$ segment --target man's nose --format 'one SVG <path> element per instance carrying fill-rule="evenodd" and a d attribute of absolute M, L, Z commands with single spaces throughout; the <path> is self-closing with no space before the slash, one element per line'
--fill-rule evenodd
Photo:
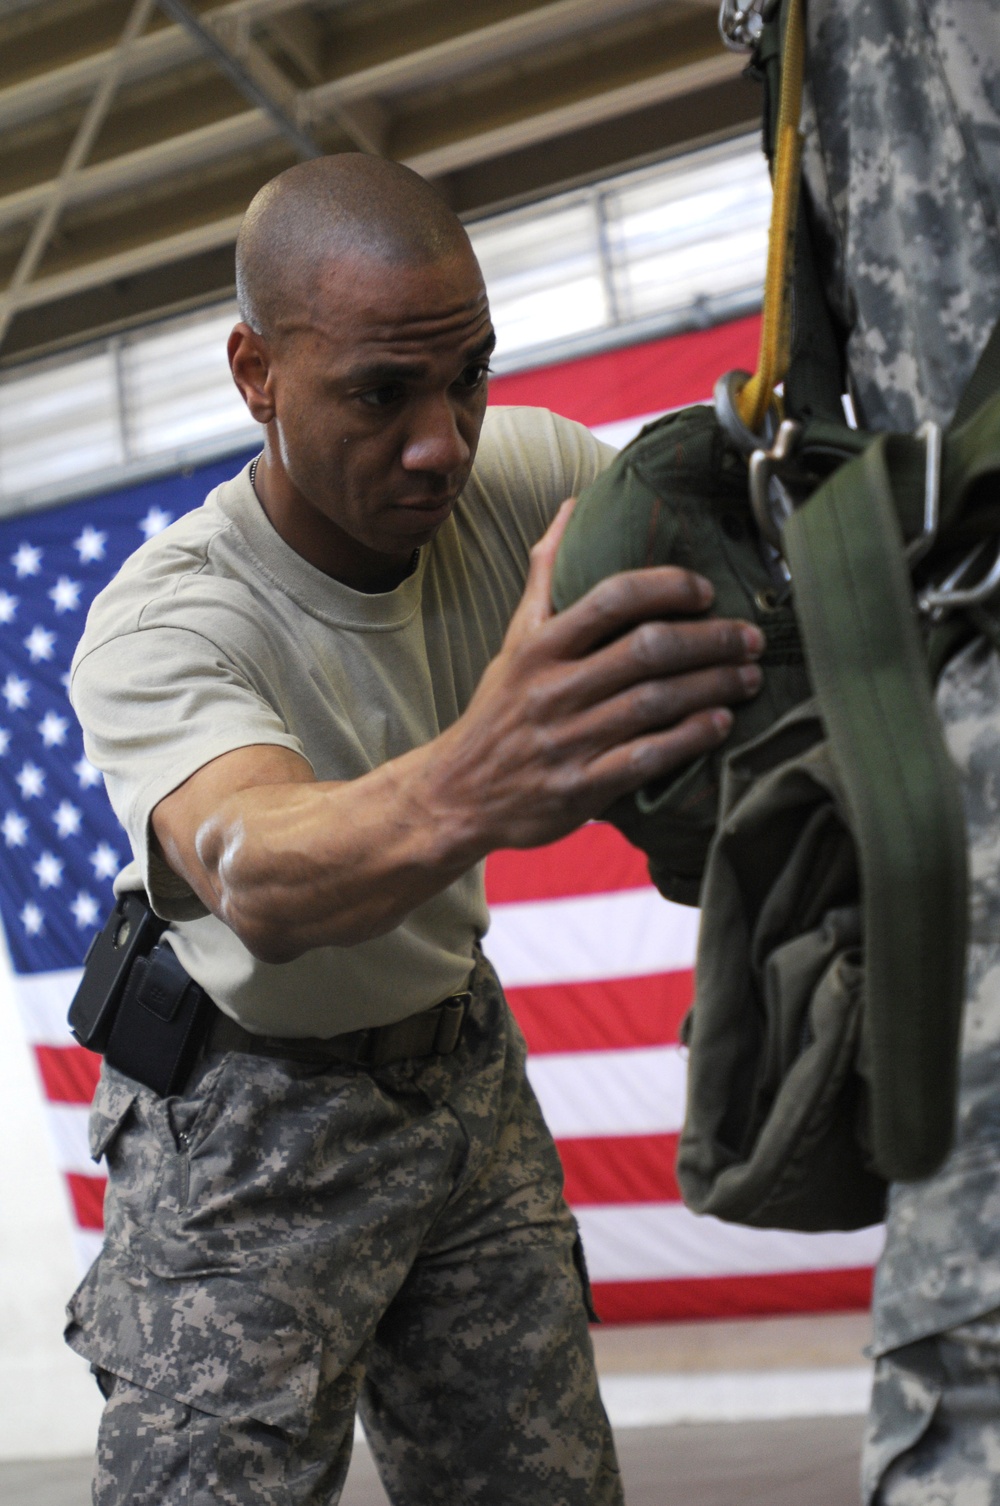
<path fill-rule="evenodd" d="M 471 453 L 469 444 L 463 436 L 455 410 L 446 396 L 422 402 L 415 411 L 403 452 L 402 461 L 405 470 L 430 471 L 446 474 L 462 468 L 468 461 Z"/>

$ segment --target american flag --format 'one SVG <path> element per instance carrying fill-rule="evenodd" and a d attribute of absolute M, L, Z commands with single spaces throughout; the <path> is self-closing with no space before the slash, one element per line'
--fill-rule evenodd
<path fill-rule="evenodd" d="M 684 1108 L 685 1064 L 676 1029 L 690 1001 L 697 918 L 691 909 L 666 904 L 650 885 L 642 858 L 609 826 L 595 822 L 547 849 L 493 854 L 486 869 L 493 921 L 486 944 L 530 1045 L 529 1072 L 562 1156 L 568 1197 L 580 1222 L 599 1312 L 611 1322 L 858 1307 L 867 1303 L 880 1230 L 818 1236 L 749 1230 L 693 1216 L 680 1203 L 672 1166 Z M 71 1041 L 65 1017 L 87 947 L 111 905 L 111 880 L 129 856 L 128 844 L 108 805 L 100 776 L 87 760 L 66 692 L 67 669 L 91 600 L 139 544 L 194 505 L 245 461 L 240 455 L 196 471 L 0 523 L 0 836 L 6 861 L 0 869 L 0 908 L 20 1012 L 36 1058 L 58 1165 L 67 1179 L 80 1266 L 88 1265 L 100 1246 L 104 1176 L 88 1157 L 85 1123 L 100 1060 Z M 743 322 L 494 381 L 492 401 L 539 404 L 579 419 L 620 444 L 641 416 L 705 396 L 720 370 L 753 364 L 758 321 Z"/>

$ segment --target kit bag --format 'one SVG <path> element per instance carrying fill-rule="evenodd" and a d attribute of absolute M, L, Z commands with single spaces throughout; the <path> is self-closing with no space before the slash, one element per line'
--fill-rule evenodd
<path fill-rule="evenodd" d="M 960 646 L 982 631 L 998 638 L 993 602 L 1000 579 L 1000 334 L 994 333 L 947 434 L 928 424 L 916 435 L 863 434 L 832 412 L 840 375 L 832 320 L 821 308 L 804 211 L 783 204 L 784 266 L 768 281 L 772 299 L 804 284 L 810 330 L 766 371 L 764 383 L 735 372 L 720 380 L 715 405 L 686 409 L 647 428 L 580 498 L 557 558 L 553 597 L 562 609 L 608 573 L 650 564 L 683 564 L 714 580 L 717 613 L 756 620 L 766 635 L 764 690 L 738 711 L 726 748 L 616 804 L 606 815 L 649 855 L 651 876 L 666 896 L 703 906 L 694 1005 L 685 1030 L 690 1051 L 687 1115 L 676 1165 L 682 1196 L 694 1210 L 749 1224 L 811 1230 L 862 1226 L 880 1218 L 888 1180 L 925 1177 L 945 1158 L 953 1132 L 967 927 L 966 849 L 961 795 L 933 704 L 934 677 Z M 800 24 L 797 0 L 789 0 L 758 40 L 758 50 L 788 58 L 788 29 Z M 773 373 L 785 378 L 785 413 L 773 413 Z M 788 217 L 800 231 L 790 269 Z"/>

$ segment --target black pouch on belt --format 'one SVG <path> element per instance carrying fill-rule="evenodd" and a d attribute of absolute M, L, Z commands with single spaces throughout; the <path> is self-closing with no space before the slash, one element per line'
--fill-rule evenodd
<path fill-rule="evenodd" d="M 166 941 L 160 940 L 147 957 L 138 957 L 132 966 L 122 1000 L 110 1032 L 104 1054 L 109 1064 L 124 1074 L 145 1084 L 162 1097 L 178 1091 L 186 1080 L 203 1039 L 207 1014 L 214 1008 L 208 995 L 191 979 Z"/>

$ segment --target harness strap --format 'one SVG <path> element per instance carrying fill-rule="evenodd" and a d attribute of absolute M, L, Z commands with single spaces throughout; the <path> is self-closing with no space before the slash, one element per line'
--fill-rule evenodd
<path fill-rule="evenodd" d="M 934 705 L 926 652 L 917 623 L 883 435 L 860 456 L 837 470 L 784 526 L 783 545 L 795 585 L 796 608 L 811 673 L 853 824 L 860 866 L 866 957 L 866 1041 L 871 1064 L 873 1149 L 879 1169 L 889 1178 L 916 1179 L 934 1170 L 949 1145 L 965 967 L 968 889 L 964 814 L 956 771 L 947 751 Z"/>

